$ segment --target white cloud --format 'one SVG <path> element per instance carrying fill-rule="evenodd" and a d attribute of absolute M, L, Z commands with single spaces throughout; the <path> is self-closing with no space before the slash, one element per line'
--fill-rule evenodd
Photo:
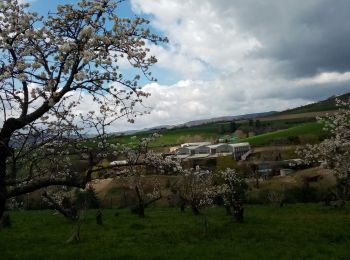
<path fill-rule="evenodd" d="M 215 8 L 216 2 L 212 1 L 169 1 L 162 0 L 158 1 L 146 0 L 132 0 L 131 2 L 135 12 L 153 14 L 152 24 L 156 27 L 164 32 L 170 39 L 171 53 L 173 57 L 179 55 L 188 59 L 180 61 L 183 66 L 175 66 L 174 69 L 181 68 L 189 68 L 191 63 L 200 61 L 221 70 L 236 70 L 240 68 L 244 59 L 253 51 L 261 47 L 261 43 L 252 35 L 246 32 L 240 30 L 234 18 L 234 9 L 228 9 L 226 14 L 224 15 Z"/>
<path fill-rule="evenodd" d="M 335 72 L 324 72 L 312 77 L 307 78 L 303 78 L 301 79 L 296 81 L 296 85 L 304 85 L 311 84 L 309 85 L 318 84 L 328 84 L 336 82 L 350 82 L 350 72 L 341 73 Z"/>
<path fill-rule="evenodd" d="M 31 3 L 36 1 L 38 0 L 19 0 L 17 1 L 21 4 L 26 3 Z"/>

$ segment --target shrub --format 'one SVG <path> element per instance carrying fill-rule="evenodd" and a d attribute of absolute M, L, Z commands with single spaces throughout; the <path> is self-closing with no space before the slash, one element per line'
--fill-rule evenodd
<path fill-rule="evenodd" d="M 290 203 L 295 203 L 300 202 L 304 203 L 313 202 L 318 202 L 322 200 L 322 194 L 315 188 L 306 183 L 307 184 L 304 184 L 300 187 L 295 187 L 288 189 L 285 190 L 285 195 L 284 193 L 285 198 L 285 202 Z"/>

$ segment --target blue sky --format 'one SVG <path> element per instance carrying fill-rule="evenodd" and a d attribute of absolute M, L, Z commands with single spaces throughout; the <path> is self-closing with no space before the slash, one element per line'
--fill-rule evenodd
<path fill-rule="evenodd" d="M 350 91 L 350 48 L 348 44 L 350 39 L 350 27 L 348 23 L 348 10 L 350 10 L 350 1 L 344 0 L 335 1 L 327 0 L 304 0 L 286 1 L 274 0 L 254 1 L 232 0 L 129 0 L 122 4 L 119 11 L 120 16 L 130 16 L 134 14 L 149 18 L 153 31 L 169 37 L 169 43 L 165 46 L 150 45 L 151 52 L 157 57 L 159 63 L 151 70 L 158 79 L 157 83 L 142 81 L 143 88 L 152 94 L 145 102 L 151 109 L 151 114 L 137 119 L 135 125 L 129 125 L 124 122 L 119 122 L 114 125 L 112 131 L 140 128 L 160 125 L 181 123 L 186 121 L 221 116 L 285 109 L 305 104 Z M 72 3 L 76 0 L 64 1 L 31 0 L 32 9 L 44 15 L 50 10 L 54 10 L 56 4 Z"/>

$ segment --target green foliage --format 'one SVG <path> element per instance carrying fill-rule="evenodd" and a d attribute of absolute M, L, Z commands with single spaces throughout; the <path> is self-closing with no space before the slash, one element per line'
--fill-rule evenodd
<path fill-rule="evenodd" d="M 331 97 L 327 99 L 319 102 L 307 105 L 292 109 L 288 110 L 278 113 L 278 115 L 284 115 L 301 113 L 314 112 L 325 111 L 336 110 L 337 108 L 335 100 L 335 97 Z M 339 99 L 344 100 L 348 100 L 350 96 L 350 93 L 345 94 L 337 97 Z"/>
<path fill-rule="evenodd" d="M 299 187 L 295 187 L 285 190 L 284 194 L 286 203 L 292 203 L 301 202 L 305 203 L 310 202 L 318 202 L 322 200 L 323 198 L 322 194 L 314 187 L 311 186 L 307 184 L 305 184 Z"/>
<path fill-rule="evenodd" d="M 252 204 L 267 204 L 275 202 L 271 200 L 272 195 L 280 194 L 279 195 L 284 203 L 302 203 L 319 202 L 323 202 L 327 192 L 307 184 L 285 188 L 277 187 L 279 188 L 269 188 L 255 189 L 248 192 L 246 197 L 247 203 Z"/>

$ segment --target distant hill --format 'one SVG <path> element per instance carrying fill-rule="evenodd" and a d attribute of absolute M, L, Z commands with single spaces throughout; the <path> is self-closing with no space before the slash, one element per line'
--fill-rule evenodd
<path fill-rule="evenodd" d="M 255 113 L 241 115 L 231 116 L 218 117 L 207 119 L 190 121 L 186 123 L 178 125 L 177 127 L 181 128 L 182 127 L 189 127 L 207 124 L 214 123 L 225 122 L 237 120 L 250 119 L 254 119 L 262 117 L 265 117 L 273 115 L 277 113 L 276 111 L 271 111 L 267 112 Z"/>
<path fill-rule="evenodd" d="M 146 128 L 138 130 L 134 130 L 119 132 L 112 133 L 112 135 L 130 135 L 147 132 L 148 133 L 157 132 L 161 132 L 165 130 L 177 129 L 182 128 L 187 128 L 197 126 L 205 125 L 214 123 L 227 122 L 236 120 L 253 119 L 264 117 L 271 116 L 277 113 L 279 113 L 275 111 L 268 111 L 270 112 L 255 113 L 247 114 L 232 116 L 227 116 L 211 118 L 207 119 L 197 120 L 190 121 L 182 124 L 172 125 L 162 125 L 149 128 Z"/>
<path fill-rule="evenodd" d="M 344 100 L 348 100 L 350 97 L 350 92 L 339 96 L 333 96 L 328 98 L 328 99 L 317 102 L 310 104 L 287 110 L 274 114 L 277 115 L 297 114 L 301 113 L 317 112 L 335 110 L 337 109 L 335 100 L 338 99 Z"/>

